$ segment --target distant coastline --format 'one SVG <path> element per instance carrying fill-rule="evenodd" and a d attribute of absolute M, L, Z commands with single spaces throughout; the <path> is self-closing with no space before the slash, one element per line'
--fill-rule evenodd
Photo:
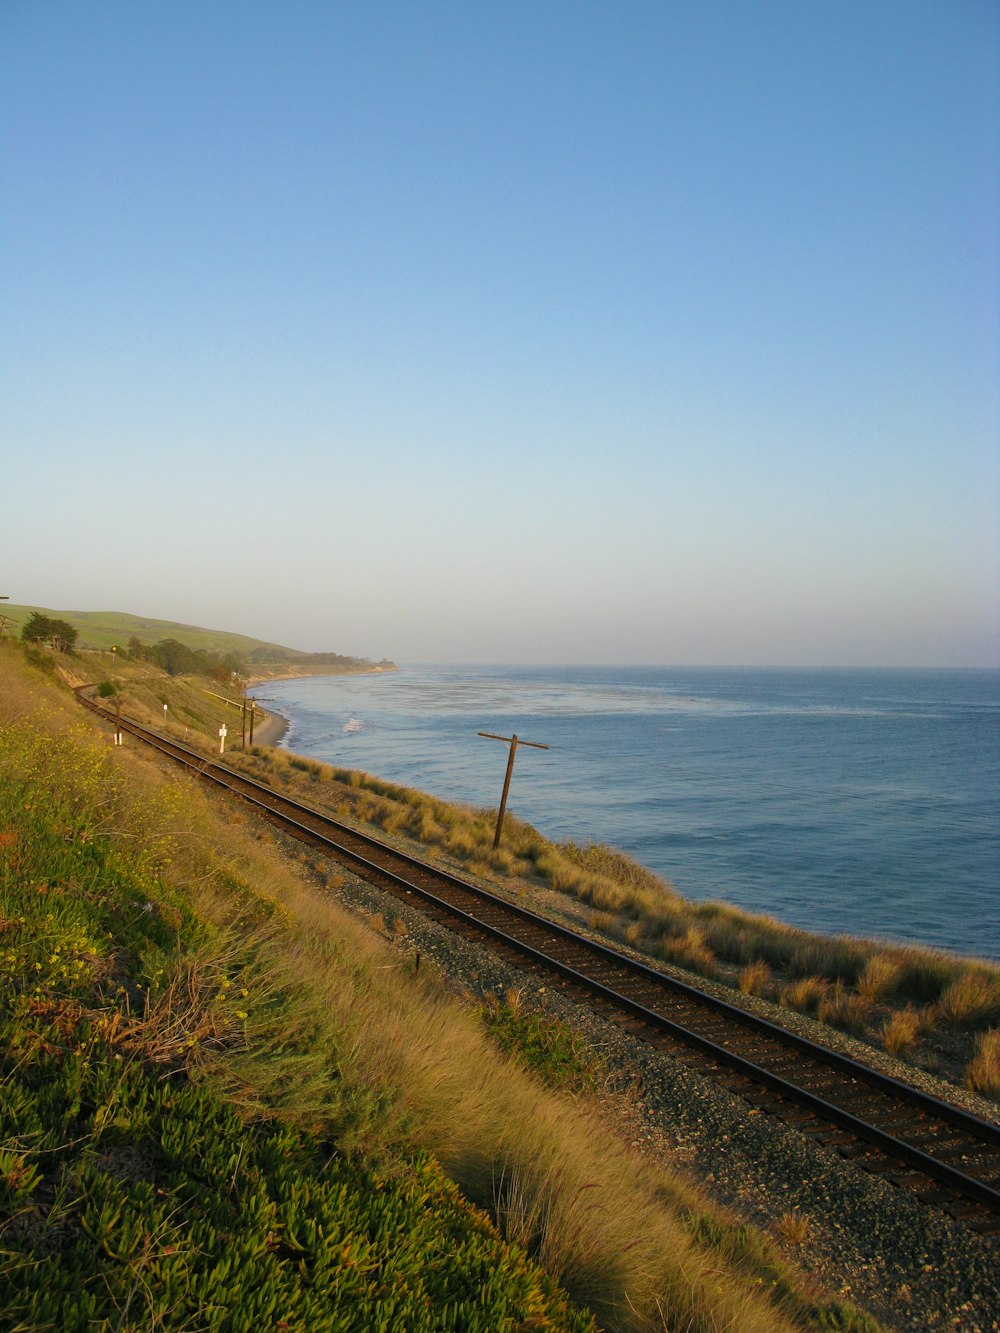
<path fill-rule="evenodd" d="M 246 679 L 246 690 L 279 681 L 292 680 L 316 676 L 347 676 L 394 673 L 400 669 L 393 663 L 380 663 L 348 670 L 338 668 L 329 664 L 297 667 L 289 663 L 275 664 L 274 672 L 262 673 L 258 670 Z"/>

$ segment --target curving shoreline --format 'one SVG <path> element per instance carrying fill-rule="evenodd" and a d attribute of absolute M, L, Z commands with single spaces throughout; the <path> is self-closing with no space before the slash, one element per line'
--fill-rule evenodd
<path fill-rule="evenodd" d="M 264 708 L 258 703 L 254 725 L 254 744 L 275 747 L 279 745 L 290 728 L 290 722 L 287 717 L 268 708 Z M 249 695 L 257 688 L 266 686 L 278 681 L 300 679 L 307 676 L 324 675 L 354 675 L 381 674 L 390 669 L 398 670 L 393 664 L 392 668 L 376 666 L 363 671 L 353 672 L 295 670 L 287 671 L 281 674 L 253 677 L 246 681 L 245 690 Z"/>
<path fill-rule="evenodd" d="M 290 725 L 289 720 L 281 714 L 268 710 L 263 710 L 258 706 L 255 713 L 254 730 L 254 746 L 258 745 L 274 747 L 279 745 L 289 729 Z"/>

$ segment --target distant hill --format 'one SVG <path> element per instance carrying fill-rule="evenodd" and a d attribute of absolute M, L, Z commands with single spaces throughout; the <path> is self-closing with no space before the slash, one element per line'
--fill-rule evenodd
<path fill-rule="evenodd" d="M 244 663 L 258 665 L 286 664 L 347 666 L 368 664 L 390 669 L 394 664 L 384 661 L 376 664 L 367 659 L 332 652 L 310 653 L 235 633 L 112 611 L 73 611 L 0 603 L 0 615 L 8 616 L 13 623 L 11 631 L 17 637 L 24 623 L 36 612 L 68 622 L 78 631 L 78 648 L 109 649 L 113 646 L 126 647 L 130 639 L 135 638 L 146 646 L 170 639 L 175 640 L 194 650 L 201 650 L 220 655 L 233 654 Z"/>

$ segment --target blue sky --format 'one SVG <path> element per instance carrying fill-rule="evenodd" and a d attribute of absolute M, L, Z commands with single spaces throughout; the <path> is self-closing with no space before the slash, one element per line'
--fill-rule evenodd
<path fill-rule="evenodd" d="M 255 634 L 296 645 L 412 661 L 1000 665 L 1000 8 L 992 0 L 526 3 L 69 3 L 6 0 L 0 7 L 0 439 L 4 473 L 0 576 L 12 600 L 65 609 L 122 610 Z"/>

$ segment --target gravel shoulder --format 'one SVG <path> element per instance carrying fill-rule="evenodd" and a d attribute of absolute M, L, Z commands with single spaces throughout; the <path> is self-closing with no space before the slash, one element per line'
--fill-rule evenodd
<path fill-rule="evenodd" d="M 1000 1240 L 981 1236 L 808 1139 L 553 989 L 550 982 L 429 920 L 420 911 L 344 871 L 340 888 L 323 890 L 358 917 L 403 924 L 387 933 L 401 953 L 435 964 L 448 988 L 472 1005 L 515 989 L 524 1003 L 572 1025 L 607 1062 L 607 1084 L 597 1100 L 606 1122 L 646 1161 L 683 1174 L 740 1217 L 781 1242 L 775 1227 L 784 1214 L 797 1213 L 808 1219 L 808 1239 L 798 1247 L 783 1245 L 788 1258 L 829 1292 L 854 1301 L 891 1329 L 956 1329 L 974 1333 L 1000 1329 Z M 863 1059 L 941 1095 L 941 1083 L 864 1046 Z M 547 901 L 562 895 L 540 892 L 524 904 L 546 915 L 567 918 L 566 904 Z M 949 1097 L 995 1119 L 995 1107 L 948 1087 Z M 861 1058 L 859 1044 L 824 1027 L 821 1038 Z M 692 983 L 734 1000 L 733 992 L 690 976 Z M 806 1016 L 791 1015 L 793 1023 L 809 1036 L 812 1025 Z M 770 1005 L 740 996 L 746 1007 L 768 1012 Z"/>

